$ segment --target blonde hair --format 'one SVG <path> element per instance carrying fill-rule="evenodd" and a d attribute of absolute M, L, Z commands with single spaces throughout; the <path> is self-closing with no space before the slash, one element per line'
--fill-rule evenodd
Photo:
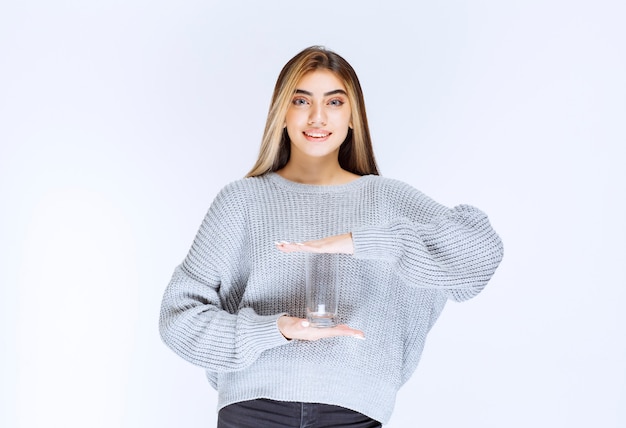
<path fill-rule="evenodd" d="M 346 60 L 337 54 L 320 46 L 313 46 L 303 50 L 290 60 L 281 70 L 275 86 L 257 161 L 246 177 L 259 176 L 272 171 L 277 171 L 285 166 L 290 156 L 290 140 L 284 127 L 285 117 L 298 83 L 305 74 L 317 70 L 330 70 L 342 81 L 345 86 L 351 109 L 352 128 L 339 149 L 339 163 L 342 168 L 358 175 L 379 174 L 373 151 L 366 114 L 363 93 L 357 76 L 354 70 Z"/>

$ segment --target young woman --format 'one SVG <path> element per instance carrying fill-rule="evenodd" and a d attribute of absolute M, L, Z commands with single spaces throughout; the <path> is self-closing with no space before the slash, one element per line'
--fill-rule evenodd
<path fill-rule="evenodd" d="M 463 301 L 481 292 L 502 259 L 502 245 L 484 213 L 467 204 L 447 209 L 405 183 L 378 176 L 360 84 L 352 67 L 340 55 L 316 46 L 300 52 L 284 66 L 276 82 L 258 161 L 245 178 L 227 185 L 214 200 L 187 256 L 174 273 L 163 299 L 159 328 L 164 342 L 183 358 L 206 369 L 208 380 L 218 392 L 219 427 L 379 427 L 390 418 L 398 389 L 416 369 L 427 334 L 448 300 Z M 341 325 L 331 328 L 314 328 L 306 321 L 304 303 L 304 252 L 339 253 L 341 282 L 338 316 Z"/>

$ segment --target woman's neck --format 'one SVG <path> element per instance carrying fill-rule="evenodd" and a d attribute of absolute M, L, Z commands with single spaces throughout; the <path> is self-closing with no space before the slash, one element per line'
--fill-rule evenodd
<path fill-rule="evenodd" d="M 354 180 L 360 176 L 347 171 L 341 168 L 338 162 L 334 163 L 323 162 L 315 163 L 310 162 L 300 163 L 290 160 L 283 168 L 277 171 L 279 175 L 288 180 L 303 184 L 322 185 L 332 185 L 345 184 Z"/>

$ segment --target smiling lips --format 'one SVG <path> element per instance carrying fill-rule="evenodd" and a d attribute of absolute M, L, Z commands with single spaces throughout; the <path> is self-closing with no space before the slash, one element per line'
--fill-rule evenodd
<path fill-rule="evenodd" d="M 333 134 L 332 133 L 328 131 L 322 130 L 308 130 L 303 132 L 303 134 L 306 138 L 307 140 L 312 141 L 324 141 Z"/>

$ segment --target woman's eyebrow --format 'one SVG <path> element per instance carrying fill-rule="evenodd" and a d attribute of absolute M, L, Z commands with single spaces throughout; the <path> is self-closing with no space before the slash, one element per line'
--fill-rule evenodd
<path fill-rule="evenodd" d="M 325 96 L 329 96 L 337 94 L 342 94 L 347 96 L 347 92 L 342 89 L 335 89 L 337 90 L 330 91 L 323 94 Z M 313 96 L 313 93 L 305 90 L 300 89 L 296 89 L 295 92 L 297 94 L 303 94 L 309 96 Z"/>

